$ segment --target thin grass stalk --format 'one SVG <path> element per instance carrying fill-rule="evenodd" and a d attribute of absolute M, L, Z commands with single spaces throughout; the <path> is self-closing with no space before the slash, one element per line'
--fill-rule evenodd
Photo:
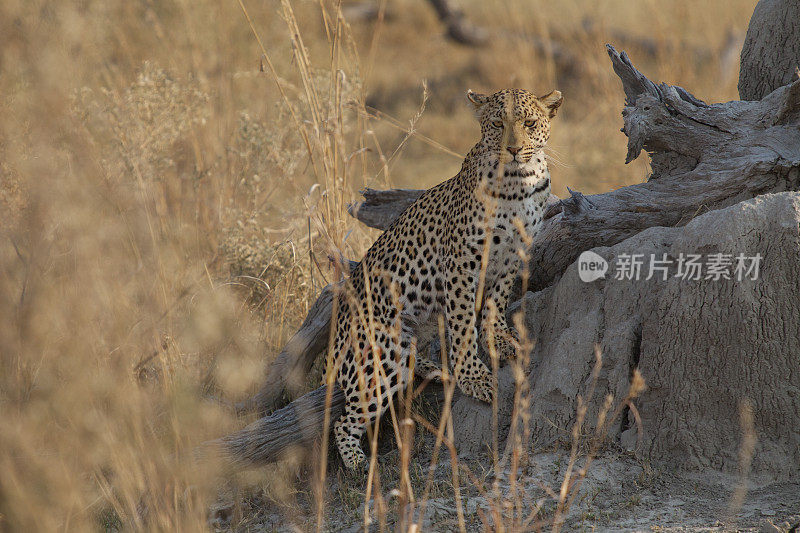
<path fill-rule="evenodd" d="M 380 120 L 397 130 L 407 132 L 407 128 L 401 121 L 385 112 L 376 109 L 370 106 L 363 106 L 363 108 L 353 109 L 361 116 L 367 118 Z M 432 147 L 440 151 L 460 160 L 464 160 L 464 155 L 457 152 L 451 149 L 429 137 L 415 130 L 413 136 Z"/>
<path fill-rule="evenodd" d="M 755 431 L 753 409 L 751 401 L 747 398 L 742 398 L 739 403 L 740 425 L 742 434 L 742 438 L 739 449 L 739 480 L 732 494 L 729 502 L 727 511 L 728 517 L 727 522 L 732 525 L 735 521 L 735 518 L 745 501 L 748 489 L 748 479 L 750 472 L 752 460 L 757 442 L 757 435 Z"/>
<path fill-rule="evenodd" d="M 438 321 L 438 327 L 440 342 L 440 358 L 442 365 L 442 380 L 445 396 L 444 405 L 441 412 L 438 427 L 431 429 L 425 420 L 415 416 L 417 421 L 427 428 L 435 435 L 435 440 L 431 460 L 429 466 L 419 512 L 419 523 L 416 524 L 418 528 L 422 528 L 426 507 L 438 461 L 439 450 L 444 440 L 444 434 L 447 422 L 451 415 L 451 407 L 455 384 L 455 380 L 450 374 L 448 362 L 444 318 L 439 314 Z"/>
<path fill-rule="evenodd" d="M 317 501 L 316 528 L 318 532 L 322 531 L 324 524 L 324 489 L 327 470 L 327 454 L 330 431 L 330 409 L 334 387 L 336 383 L 336 378 L 342 363 L 342 354 L 335 354 L 335 339 L 338 321 L 339 303 L 342 296 L 342 288 L 337 284 L 333 289 L 331 321 L 328 343 L 325 383 L 327 387 L 325 401 L 325 411 L 323 419 L 323 429 L 319 468 L 315 490 Z"/>
<path fill-rule="evenodd" d="M 306 146 L 307 152 L 312 162 L 312 168 L 317 169 L 313 163 L 313 150 L 307 134 L 296 114 L 294 108 L 291 104 L 275 68 L 252 21 L 246 8 L 242 0 L 237 0 L 240 7 L 257 42 L 262 53 L 262 57 L 269 69 L 271 75 L 278 89 L 284 104 L 288 109 L 294 123 L 295 129 L 298 133 Z"/>
<path fill-rule="evenodd" d="M 449 447 L 451 464 L 452 479 L 454 490 L 454 497 L 460 533 L 466 533 L 466 527 L 465 523 L 459 478 L 458 472 L 459 466 L 457 453 L 455 447 Z M 453 435 L 453 425 L 452 416 L 447 418 L 447 430 L 448 438 L 451 442 L 454 440 Z"/>

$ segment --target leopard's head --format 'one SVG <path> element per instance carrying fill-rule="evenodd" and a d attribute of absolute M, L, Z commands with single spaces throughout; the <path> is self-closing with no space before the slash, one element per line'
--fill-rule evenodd
<path fill-rule="evenodd" d="M 468 90 L 467 97 L 473 105 L 481 126 L 482 137 L 480 143 L 504 165 L 521 165 L 529 162 L 532 157 L 546 145 L 550 134 L 550 123 L 563 101 L 561 93 L 555 90 L 546 95 L 539 97 L 528 91 L 519 89 L 507 89 L 488 95 L 478 94 Z"/>

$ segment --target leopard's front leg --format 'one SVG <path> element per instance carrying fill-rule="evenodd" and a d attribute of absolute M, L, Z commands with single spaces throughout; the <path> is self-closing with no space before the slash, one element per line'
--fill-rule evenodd
<path fill-rule="evenodd" d="M 476 297 L 476 291 L 479 273 L 470 267 L 470 260 L 461 255 L 448 260 L 448 279 L 446 285 L 446 319 L 451 342 L 450 357 L 458 386 L 464 393 L 486 402 L 491 402 L 494 394 L 495 382 L 490 370 L 478 356 L 478 347 Z"/>
<path fill-rule="evenodd" d="M 516 356 L 516 346 L 520 343 L 517 334 L 509 328 L 506 319 L 506 313 L 509 297 L 515 280 L 517 276 L 517 268 L 510 264 L 486 290 L 481 312 L 481 328 L 484 345 L 490 353 L 494 350 L 501 360 Z"/>

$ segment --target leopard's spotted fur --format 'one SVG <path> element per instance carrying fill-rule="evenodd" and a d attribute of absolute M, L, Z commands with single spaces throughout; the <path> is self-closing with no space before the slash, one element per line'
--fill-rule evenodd
<path fill-rule="evenodd" d="M 530 237 L 538 233 L 551 184 L 543 149 L 550 135 L 550 121 L 563 101 L 558 90 L 539 98 L 526 90 L 503 90 L 490 96 L 467 92 L 481 125 L 482 137 L 468 154 L 457 176 L 428 190 L 379 237 L 350 275 L 347 291 L 339 299 L 335 329 L 334 360 L 328 364 L 346 397 L 345 413 L 334 424 L 335 439 L 343 460 L 350 469 L 366 463 L 360 441 L 366 428 L 386 408 L 397 391 L 407 383 L 415 341 L 412 323 L 422 323 L 441 311 L 450 337 L 450 363 L 460 390 L 482 401 L 491 401 L 494 388 L 491 372 L 478 356 L 478 311 L 481 325 L 489 325 L 491 299 L 499 312 L 493 314 L 498 354 L 508 357 L 514 353 L 513 336 L 503 317 L 509 294 L 518 270 L 519 250 L 524 247 L 519 221 Z M 415 365 L 432 379 L 440 375 L 435 364 L 418 358 Z M 481 280 L 481 266 L 485 263 L 485 279 Z"/>

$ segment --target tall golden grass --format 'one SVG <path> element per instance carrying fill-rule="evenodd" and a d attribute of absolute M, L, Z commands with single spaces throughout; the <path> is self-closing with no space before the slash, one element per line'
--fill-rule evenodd
<path fill-rule="evenodd" d="M 662 2 L 501 0 L 462 3 L 469 17 L 492 31 L 491 42 L 479 50 L 449 43 L 429 6 L 420 0 L 380 2 L 377 20 L 347 20 L 347 3 L 279 1 L 5 1 L 0 4 L 0 452 L 0 529 L 20 531 L 76 531 L 97 529 L 196 530 L 207 528 L 208 507 L 220 486 L 220 465 L 194 461 L 193 447 L 239 425 L 213 398 L 240 399 L 257 385 L 265 362 L 282 346 L 332 272 L 324 258 L 331 252 L 358 259 L 376 236 L 344 214 L 360 187 L 428 187 L 457 173 L 462 155 L 477 138 L 478 128 L 462 103 L 464 91 L 520 86 L 542 93 L 560 87 L 566 103 L 553 131 L 551 157 L 555 191 L 597 192 L 646 179 L 646 162 L 623 166 L 626 138 L 619 132 L 622 95 L 601 45 L 627 38 L 629 52 L 653 77 L 684 86 L 710 102 L 736 98 L 736 63 L 724 60 L 730 38 L 744 31 L 755 0 Z M 277 469 L 262 472 L 262 487 L 288 487 Z M 530 526 L 521 509 L 508 527 Z M 445 424 L 434 430 L 443 444 L 453 430 Z M 494 528 L 505 522 L 498 502 Z M 453 469 L 453 491 L 464 480 Z M 562 509 L 570 492 L 556 494 Z M 531 48 L 531 39 L 543 40 L 543 48 Z"/>

